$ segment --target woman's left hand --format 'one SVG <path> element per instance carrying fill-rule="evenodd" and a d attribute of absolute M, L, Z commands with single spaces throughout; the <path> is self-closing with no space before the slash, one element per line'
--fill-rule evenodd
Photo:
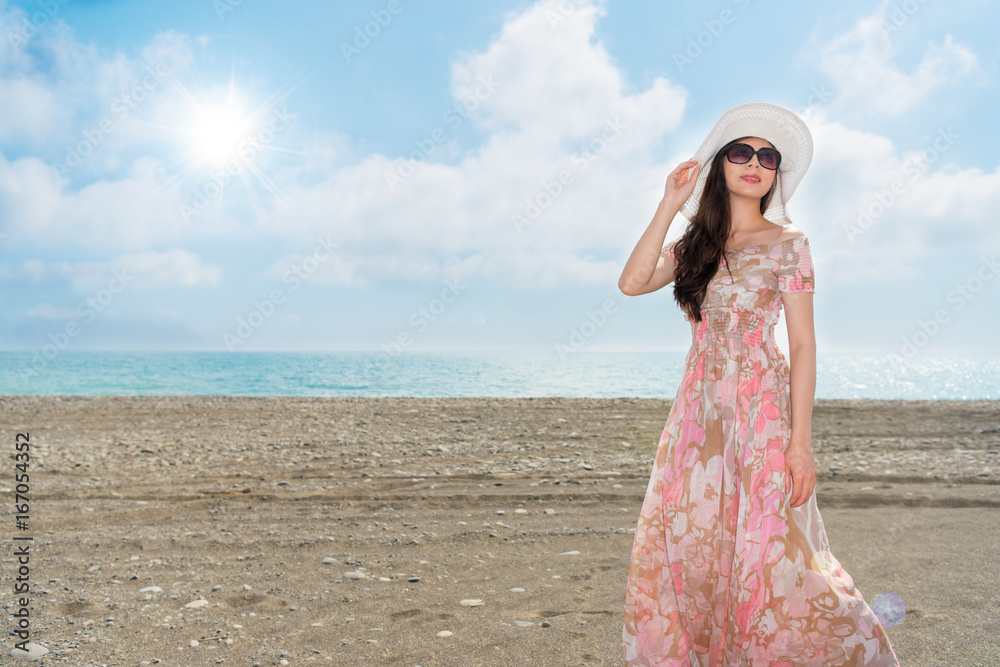
<path fill-rule="evenodd" d="M 816 480 L 816 469 L 813 455 L 810 447 L 798 445 L 791 443 L 785 451 L 786 493 L 792 491 L 789 501 L 792 507 L 796 507 L 806 502 L 813 492 Z"/>

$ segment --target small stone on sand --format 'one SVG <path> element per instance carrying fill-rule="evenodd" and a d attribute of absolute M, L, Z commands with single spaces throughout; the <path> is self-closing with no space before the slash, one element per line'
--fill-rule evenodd
<path fill-rule="evenodd" d="M 27 650 L 23 650 L 18 648 L 13 649 L 10 653 L 10 657 L 20 658 L 34 661 L 41 660 L 42 656 L 48 653 L 48 649 L 41 645 L 33 642 L 30 642 L 24 645 Z"/>

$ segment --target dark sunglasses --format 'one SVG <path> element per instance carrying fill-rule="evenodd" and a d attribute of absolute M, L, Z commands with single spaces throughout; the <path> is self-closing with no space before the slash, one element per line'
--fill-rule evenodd
<path fill-rule="evenodd" d="M 742 143 L 736 143 L 729 147 L 726 151 L 725 155 L 730 162 L 736 164 L 747 164 L 755 154 L 758 156 L 758 161 L 761 167 L 770 170 L 777 170 L 781 161 L 781 155 L 776 149 L 767 147 L 755 150 L 749 145 Z"/>

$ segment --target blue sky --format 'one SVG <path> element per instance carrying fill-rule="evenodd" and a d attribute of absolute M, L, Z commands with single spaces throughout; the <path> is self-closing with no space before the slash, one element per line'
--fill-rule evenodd
<path fill-rule="evenodd" d="M 800 113 L 814 134 L 814 163 L 788 207 L 790 217 L 809 237 L 817 273 L 816 320 L 819 351 L 888 354 L 995 353 L 1000 242 L 1000 151 L 995 150 L 999 22 L 987 1 L 822 4 L 749 0 L 679 4 L 620 1 L 267 3 L 229 0 L 164 3 L 67 0 L 0 2 L 0 348 L 199 350 L 555 350 L 685 350 L 691 334 L 669 290 L 628 298 L 616 289 L 621 268 L 656 208 L 668 172 L 692 155 L 721 112 L 743 102 L 768 101 Z M 678 215 L 667 237 L 679 236 L 687 222 Z"/>

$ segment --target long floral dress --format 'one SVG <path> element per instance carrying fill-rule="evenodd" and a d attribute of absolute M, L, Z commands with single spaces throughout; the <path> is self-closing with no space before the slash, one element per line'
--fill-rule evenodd
<path fill-rule="evenodd" d="M 782 307 L 782 292 L 814 291 L 814 274 L 807 237 L 800 236 L 773 243 L 727 251 L 709 286 L 700 324 L 685 316 L 692 326 L 692 344 L 685 360 L 685 373 L 661 434 L 635 535 L 627 577 L 623 635 L 625 661 L 628 666 L 787 665 L 899 665 L 884 628 L 831 551 L 814 494 L 800 507 L 790 508 L 784 460 L 791 424 L 788 364 L 772 335 Z M 672 256 L 676 239 L 662 249 Z"/>

